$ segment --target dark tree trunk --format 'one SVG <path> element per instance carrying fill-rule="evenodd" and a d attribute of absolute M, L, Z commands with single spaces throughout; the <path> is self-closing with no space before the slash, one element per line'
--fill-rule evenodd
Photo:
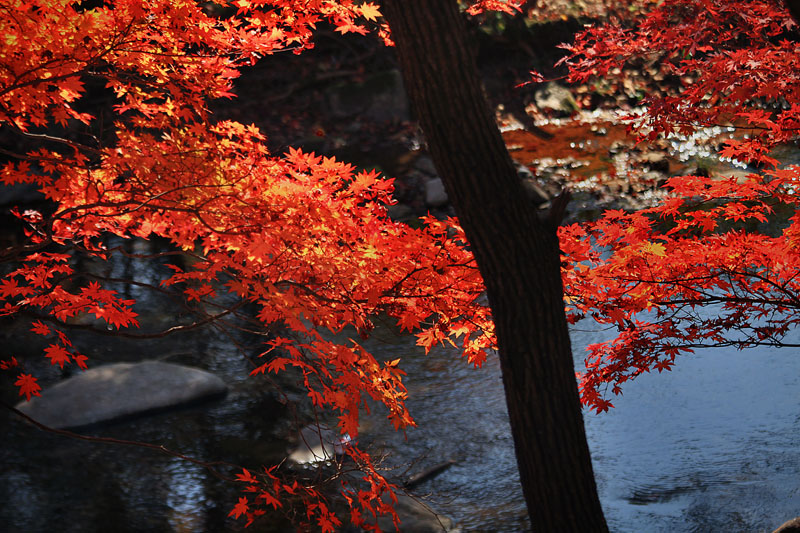
<path fill-rule="evenodd" d="M 785 3 L 792 16 L 797 24 L 800 24 L 800 0 L 786 0 Z"/>
<path fill-rule="evenodd" d="M 541 532 L 585 532 L 608 531 L 597 494 L 583 423 L 564 308 L 556 225 L 560 216 L 540 221 L 525 193 L 481 89 L 470 45 L 466 40 L 465 26 L 455 0 L 382 0 L 383 10 L 395 41 L 406 89 L 424 132 L 431 155 L 468 238 L 485 281 L 494 318 L 508 408 L 522 485 L 534 531 Z"/>

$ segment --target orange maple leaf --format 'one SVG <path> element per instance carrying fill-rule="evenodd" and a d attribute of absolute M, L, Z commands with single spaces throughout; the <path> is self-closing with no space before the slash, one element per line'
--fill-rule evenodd
<path fill-rule="evenodd" d="M 258 481 L 257 480 L 247 469 L 243 469 L 242 473 L 236 475 L 236 479 L 239 481 L 250 483 L 255 483 Z"/>
<path fill-rule="evenodd" d="M 366 2 L 360 6 L 361 15 L 367 20 L 374 21 L 381 16 L 378 6 L 370 2 Z"/>
<path fill-rule="evenodd" d="M 265 505 L 269 505 L 273 506 L 276 510 L 278 507 L 282 506 L 281 502 L 268 492 L 264 491 L 257 496 L 264 500 Z"/>

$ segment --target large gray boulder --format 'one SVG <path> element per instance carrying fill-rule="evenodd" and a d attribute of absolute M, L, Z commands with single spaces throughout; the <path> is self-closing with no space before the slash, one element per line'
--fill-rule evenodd
<path fill-rule="evenodd" d="M 40 397 L 34 397 L 29 401 L 20 403 L 15 407 L 35 420 L 50 427 L 61 429 L 81 427 L 194 402 L 224 395 L 227 390 L 225 383 L 217 376 L 196 368 L 155 361 L 110 364 L 85 371 L 44 390 Z"/>

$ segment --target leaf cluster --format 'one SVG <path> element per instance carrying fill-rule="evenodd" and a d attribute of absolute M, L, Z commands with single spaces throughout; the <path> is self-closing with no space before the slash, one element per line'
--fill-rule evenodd
<path fill-rule="evenodd" d="M 598 222 L 561 229 L 562 248 L 567 256 L 564 278 L 568 305 L 573 322 L 586 315 L 619 330 L 616 339 L 590 346 L 583 372 L 579 374 L 583 402 L 601 412 L 613 405 L 604 392 L 621 393 L 621 384 L 645 372 L 670 370 L 677 355 L 702 347 L 725 346 L 785 345 L 782 337 L 797 324 L 800 264 L 797 243 L 799 166 L 782 164 L 770 154 L 775 147 L 796 142 L 800 117 L 800 83 L 795 66 L 800 56 L 796 22 L 781 1 L 669 0 L 659 4 L 635 27 L 612 25 L 586 29 L 567 49 L 571 81 L 580 82 L 624 72 L 623 65 L 638 61 L 652 62 L 684 83 L 676 95 L 645 97 L 643 111 L 633 119 L 632 128 L 642 142 L 672 135 L 690 135 L 697 130 L 721 124 L 734 125 L 741 133 L 720 146 L 719 155 L 751 166 L 752 174 L 727 177 L 677 176 L 665 184 L 670 193 L 660 206 L 635 213 L 607 212 Z"/>
<path fill-rule="evenodd" d="M 335 415 L 340 432 L 357 437 L 360 411 L 377 401 L 397 429 L 413 426 L 400 361 L 383 361 L 360 346 L 379 317 L 392 317 L 402 331 L 414 332 L 425 351 L 442 342 L 461 348 L 469 362 L 479 366 L 494 343 L 490 311 L 481 298 L 483 283 L 458 222 L 428 219 L 417 229 L 390 220 L 385 208 L 393 203 L 391 179 L 295 148 L 279 155 L 269 152 L 264 136 L 255 126 L 213 118 L 209 104 L 213 99 L 232 98 L 238 70 L 269 54 L 300 51 L 314 46 L 311 37 L 318 22 L 329 21 L 340 33 L 374 31 L 389 38 L 375 3 L 344 0 L 235 0 L 220 10 L 205 9 L 194 0 L 119 0 L 86 10 L 68 0 L 12 0 L 0 6 L 0 124 L 14 140 L 1 150 L 0 181 L 4 186 L 33 185 L 46 199 L 46 208 L 13 210 L 26 239 L 0 251 L 0 317 L 32 317 L 31 331 L 48 339 L 44 354 L 52 365 L 86 367 L 90 363 L 69 338 L 71 329 L 86 328 L 131 338 L 161 335 L 210 323 L 229 328 L 229 317 L 250 318 L 250 330 L 268 338 L 250 373 L 265 374 L 296 368 L 314 407 Z M 266 467 L 262 476 L 240 475 L 248 491 L 230 514 L 251 519 L 297 495 L 306 505 L 305 521 L 328 531 L 341 524 L 316 487 L 277 482 L 274 469 Z M 191 261 L 171 263 L 150 282 L 111 278 L 86 269 L 87 262 L 104 263 L 125 249 L 107 246 L 111 237 L 122 241 L 157 240 L 170 251 L 140 258 L 191 257 Z M 183 311 L 195 314 L 194 323 L 178 323 L 155 333 L 138 333 L 136 302 L 111 287 L 125 282 L 168 295 Z M 363 516 L 393 512 L 380 497 L 391 488 L 356 444 L 347 451 L 362 470 L 367 489 L 342 489 L 353 506 L 352 522 L 364 523 Z M 2 353 L 0 367 L 27 400 L 41 392 L 40 384 L 16 354 Z M 91 106 L 89 86 L 103 87 L 113 100 L 111 125 Z M 334 341 L 336 334 L 352 331 L 347 342 Z M 255 310 L 252 318 L 241 313 L 245 304 Z M 506 8 L 504 1 L 483 7 Z"/>

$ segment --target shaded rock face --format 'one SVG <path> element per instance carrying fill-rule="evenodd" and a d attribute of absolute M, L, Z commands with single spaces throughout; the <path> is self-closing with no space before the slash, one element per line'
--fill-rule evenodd
<path fill-rule="evenodd" d="M 41 396 L 32 398 L 30 402 L 21 402 L 15 407 L 42 424 L 59 429 L 73 429 L 195 402 L 224 395 L 227 390 L 225 383 L 217 376 L 196 368 L 154 361 L 111 364 L 88 370 L 61 382 L 43 391 Z"/>
<path fill-rule="evenodd" d="M 441 179 L 437 177 L 430 180 L 425 183 L 425 202 L 427 206 L 434 207 L 440 207 L 448 203 L 449 199 L 443 183 Z"/>
<path fill-rule="evenodd" d="M 329 95 L 329 109 L 334 117 L 338 119 L 348 118 L 356 116 L 366 117 L 376 121 L 409 120 L 409 107 L 400 73 L 396 69 L 371 75 L 361 83 L 344 84 L 334 88 Z"/>

